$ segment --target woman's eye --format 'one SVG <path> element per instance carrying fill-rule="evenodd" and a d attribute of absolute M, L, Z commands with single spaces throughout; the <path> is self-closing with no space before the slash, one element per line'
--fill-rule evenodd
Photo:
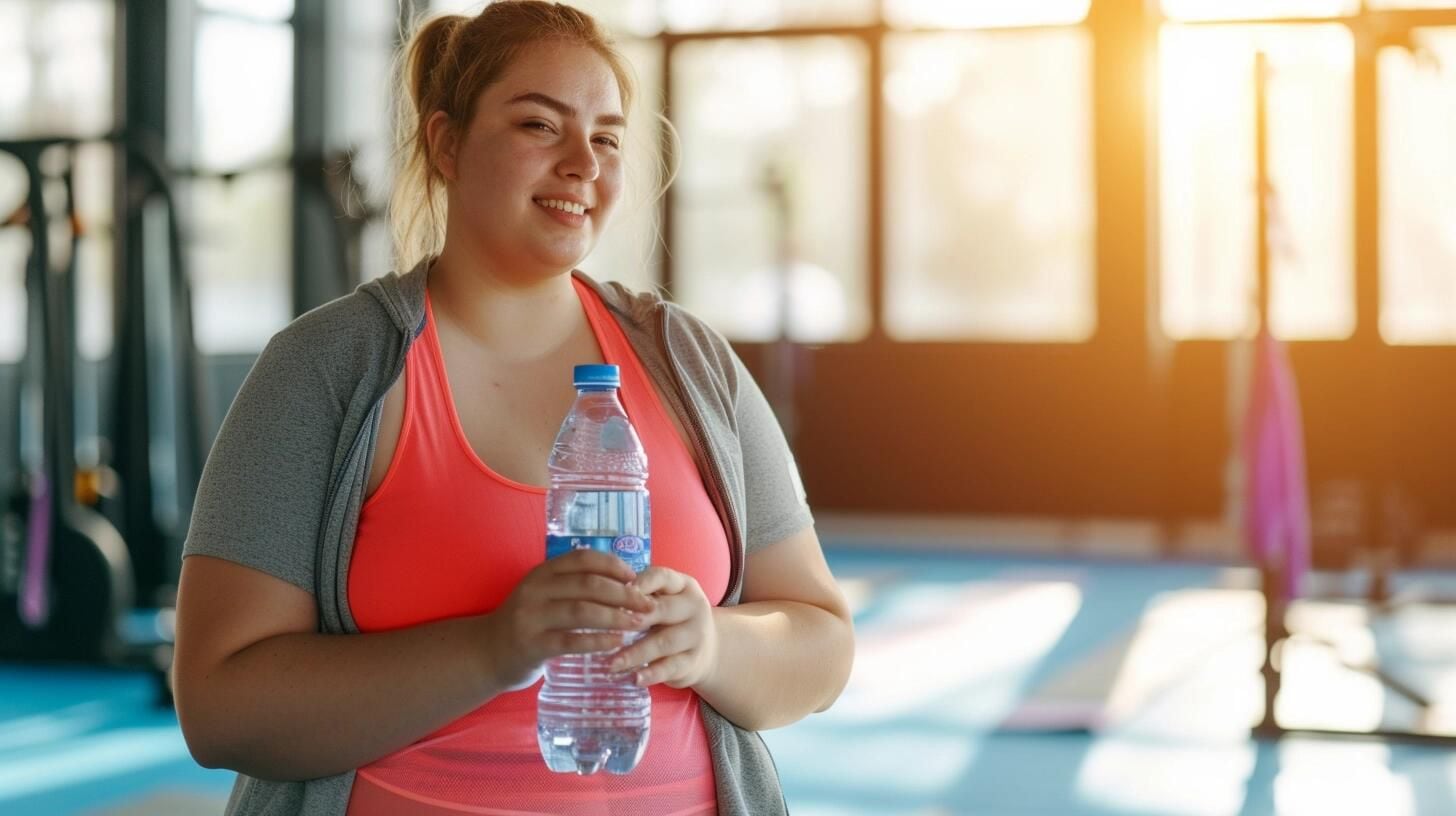
<path fill-rule="evenodd" d="M 620 149 L 620 143 L 614 137 L 598 137 L 597 142 L 606 146 L 616 149 Z"/>
<path fill-rule="evenodd" d="M 542 130 L 550 132 L 551 128 L 547 123 L 539 121 L 531 121 L 523 123 L 523 127 Z"/>

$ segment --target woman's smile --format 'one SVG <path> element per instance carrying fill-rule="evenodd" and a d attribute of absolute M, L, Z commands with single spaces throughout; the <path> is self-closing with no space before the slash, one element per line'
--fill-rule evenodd
<path fill-rule="evenodd" d="M 586 226 L 592 210 L 576 203 L 560 199 L 533 199 L 539 209 L 559 223 L 574 228 Z"/>

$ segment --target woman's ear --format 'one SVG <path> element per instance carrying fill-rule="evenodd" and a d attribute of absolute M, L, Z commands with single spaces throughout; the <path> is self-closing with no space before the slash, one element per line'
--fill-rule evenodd
<path fill-rule="evenodd" d="M 434 111 L 426 122 L 425 133 L 428 154 L 432 165 L 445 179 L 452 182 L 457 180 L 456 157 L 458 142 L 458 133 L 447 113 L 441 111 Z"/>

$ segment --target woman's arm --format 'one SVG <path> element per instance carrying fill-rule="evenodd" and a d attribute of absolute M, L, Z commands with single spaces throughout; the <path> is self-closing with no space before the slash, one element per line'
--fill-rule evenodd
<path fill-rule="evenodd" d="M 532 571 L 495 612 L 376 634 L 328 635 L 317 633 L 315 600 L 307 592 L 270 575 L 223 560 L 199 555 L 184 560 L 179 588 L 175 686 L 179 720 L 193 758 L 206 767 L 227 768 L 263 779 L 300 780 L 338 774 L 374 761 L 445 725 L 529 677 L 547 657 L 572 651 L 601 650 L 620 644 L 620 635 L 572 633 L 577 628 L 641 629 L 624 607 L 647 610 L 652 603 L 626 585 L 635 575 L 614 555 L 580 552 L 549 561 Z"/>
<path fill-rule="evenodd" d="M 830 707 L 846 685 L 853 662 L 854 640 L 851 612 L 824 559 L 816 533 L 810 528 L 747 556 L 744 573 L 745 581 L 740 606 L 714 608 L 713 613 L 718 642 L 718 658 L 712 672 L 694 689 L 729 720 L 750 731 L 782 727 Z"/>
<path fill-rule="evenodd" d="M 670 570 L 651 568 L 638 578 L 637 587 L 658 599 L 658 611 L 646 618 L 659 629 L 618 657 L 617 668 L 648 664 L 639 674 L 639 684 L 664 682 L 675 687 L 690 687 L 724 716 L 744 729 L 762 730 L 785 726 L 831 706 L 847 683 L 853 660 L 854 642 L 851 612 L 827 565 L 813 527 L 748 555 L 741 603 L 734 607 L 711 607 L 693 578 Z"/>
<path fill-rule="evenodd" d="M 353 637 L 317 634 L 315 598 L 300 588 L 247 567 L 202 555 L 184 560 L 179 587 L 176 677 L 176 706 L 183 732 L 195 759 L 205 767 L 227 768 L 268 780 L 302 780 L 340 773 L 374 760 L 465 713 L 499 691 L 479 646 L 480 619 L 461 619 L 374 636 Z"/>

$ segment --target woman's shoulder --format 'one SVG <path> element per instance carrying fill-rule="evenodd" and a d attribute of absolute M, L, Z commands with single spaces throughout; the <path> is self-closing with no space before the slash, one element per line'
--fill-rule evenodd
<path fill-rule="evenodd" d="M 296 318 L 272 337 L 255 365 L 255 372 L 290 379 L 306 378 L 316 385 L 327 387 L 336 382 L 357 381 L 383 366 L 407 334 L 400 321 L 366 284 L 353 292 L 317 307 Z"/>
<path fill-rule="evenodd" d="M 361 284 L 352 292 L 325 303 L 297 317 L 275 335 L 270 342 L 286 348 L 326 355 L 361 348 L 388 349 L 420 327 L 424 313 L 424 277 L 427 263 L 423 262 L 404 274 L 392 272 Z"/>
<path fill-rule="evenodd" d="M 397 322 L 366 284 L 353 292 L 323 304 L 296 317 L 274 337 L 295 342 L 326 343 L 343 341 L 387 343 L 396 339 L 401 331 Z"/>
<path fill-rule="evenodd" d="M 597 283 L 588 279 L 597 288 L 607 305 L 620 316 L 640 355 L 647 349 L 656 349 L 659 337 L 667 343 L 674 360 L 694 386 L 723 391 L 731 396 L 738 388 L 741 366 L 728 340 L 708 322 L 673 300 L 669 292 L 659 287 L 646 291 L 636 291 L 616 281 Z"/>
<path fill-rule="evenodd" d="M 731 351 L 727 339 L 707 322 L 673 299 L 671 293 L 665 287 L 655 286 L 650 289 L 636 290 L 618 281 L 596 281 L 583 274 L 577 273 L 596 289 L 606 304 L 634 327 L 642 331 L 655 331 L 659 325 L 673 338 L 690 339 L 696 343 L 724 351 Z"/>

